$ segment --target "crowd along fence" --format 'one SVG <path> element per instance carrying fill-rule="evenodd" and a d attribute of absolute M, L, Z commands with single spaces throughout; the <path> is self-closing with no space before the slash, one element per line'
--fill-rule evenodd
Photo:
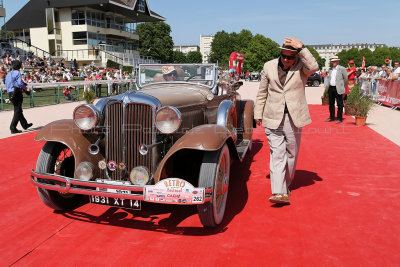
<path fill-rule="evenodd" d="M 120 94 L 132 89 L 137 89 L 135 79 L 125 79 L 123 80 L 117 80 L 79 81 L 68 82 L 48 83 L 36 83 L 28 84 L 28 88 L 31 93 L 29 96 L 24 94 L 24 102 L 23 107 L 33 107 L 77 101 L 82 100 L 83 90 L 90 90 L 94 91 L 97 98 Z M 1 84 L 0 97 L 0 110 L 9 110 L 13 109 L 13 105 L 9 101 L 5 86 Z M 71 91 L 72 100 L 64 97 L 64 88 L 68 87 Z"/>

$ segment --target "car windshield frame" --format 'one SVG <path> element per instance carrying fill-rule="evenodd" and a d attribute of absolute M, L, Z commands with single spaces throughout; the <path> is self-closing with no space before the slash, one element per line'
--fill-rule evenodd
<path fill-rule="evenodd" d="M 139 70 L 137 76 L 137 84 L 139 88 L 142 88 L 149 85 L 154 84 L 190 84 L 203 86 L 212 89 L 217 82 L 218 67 L 214 64 L 200 63 L 198 64 L 139 64 Z M 170 73 L 174 71 L 177 80 L 169 81 L 165 80 L 163 73 Z"/>

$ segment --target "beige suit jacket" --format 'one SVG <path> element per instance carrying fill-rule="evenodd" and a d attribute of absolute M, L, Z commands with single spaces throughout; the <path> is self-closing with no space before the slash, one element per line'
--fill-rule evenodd
<path fill-rule="evenodd" d="M 348 80 L 348 78 L 347 69 L 342 66 L 338 65 L 337 67 L 336 80 L 336 90 L 339 95 L 340 93 L 340 95 L 345 93 L 345 86 Z M 332 69 L 330 69 L 326 76 L 324 81 L 324 85 L 325 89 L 329 89 L 330 85 L 331 76 L 332 72 Z"/>
<path fill-rule="evenodd" d="M 299 54 L 297 62 L 292 66 L 287 75 L 285 83 L 282 85 L 279 80 L 278 73 L 278 66 L 279 58 L 266 62 L 264 66 L 264 72 L 262 76 L 256 101 L 254 113 L 254 118 L 263 120 L 263 126 L 272 129 L 277 129 L 282 121 L 284 115 L 285 103 L 286 103 L 289 113 L 296 127 L 299 128 L 311 123 L 311 119 L 305 95 L 305 88 L 308 76 L 318 70 L 318 65 L 315 59 L 308 49 L 304 48 Z"/>

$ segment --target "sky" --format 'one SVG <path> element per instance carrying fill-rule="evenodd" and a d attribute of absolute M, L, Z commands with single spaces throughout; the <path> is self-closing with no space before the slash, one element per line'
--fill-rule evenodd
<path fill-rule="evenodd" d="M 287 0 L 283 1 L 271 0 L 256 0 L 246 1 L 240 0 L 147 0 L 150 9 L 166 18 L 165 22 L 171 26 L 171 35 L 175 45 L 200 45 L 200 35 L 213 35 L 219 31 L 234 32 L 238 33 L 243 29 L 249 30 L 254 34 L 261 34 L 281 44 L 286 36 L 299 38 L 305 45 L 330 44 L 365 43 L 383 43 L 389 46 L 400 46 L 400 0 L 333 0 L 329 1 L 323 0 Z M 28 2 L 28 0 L 3 0 L 7 15 L 6 21 Z"/>

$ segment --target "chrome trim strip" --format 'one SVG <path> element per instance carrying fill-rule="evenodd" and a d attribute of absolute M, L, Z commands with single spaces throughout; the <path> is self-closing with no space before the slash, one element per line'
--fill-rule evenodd
<path fill-rule="evenodd" d="M 217 123 L 215 124 L 222 126 L 227 127 L 227 122 L 229 114 L 230 109 L 233 107 L 233 102 L 230 100 L 225 100 L 221 102 L 218 108 L 217 117 Z"/>
<path fill-rule="evenodd" d="M 70 193 L 86 195 L 91 195 L 107 197 L 119 198 L 136 200 L 140 200 L 148 202 L 153 202 L 149 200 L 144 200 L 144 187 L 135 185 L 120 185 L 106 184 L 97 182 L 89 181 L 83 181 L 76 179 L 59 175 L 38 173 L 31 169 L 31 180 L 32 184 L 40 188 L 50 190 L 57 191 L 61 193 Z M 112 193 L 101 191 L 97 191 L 97 188 L 102 188 L 117 189 L 137 192 L 139 193 L 133 194 Z M 67 186 L 56 185 L 52 183 L 55 181 L 64 182 Z M 212 196 L 204 197 L 204 202 L 212 201 Z M 205 193 L 212 194 L 212 188 L 206 188 Z M 78 186 L 83 186 L 87 188 L 75 188 L 71 185 Z M 47 180 L 48 183 L 42 182 L 37 179 Z M 174 203 L 172 204 L 182 205 L 182 203 Z"/>

